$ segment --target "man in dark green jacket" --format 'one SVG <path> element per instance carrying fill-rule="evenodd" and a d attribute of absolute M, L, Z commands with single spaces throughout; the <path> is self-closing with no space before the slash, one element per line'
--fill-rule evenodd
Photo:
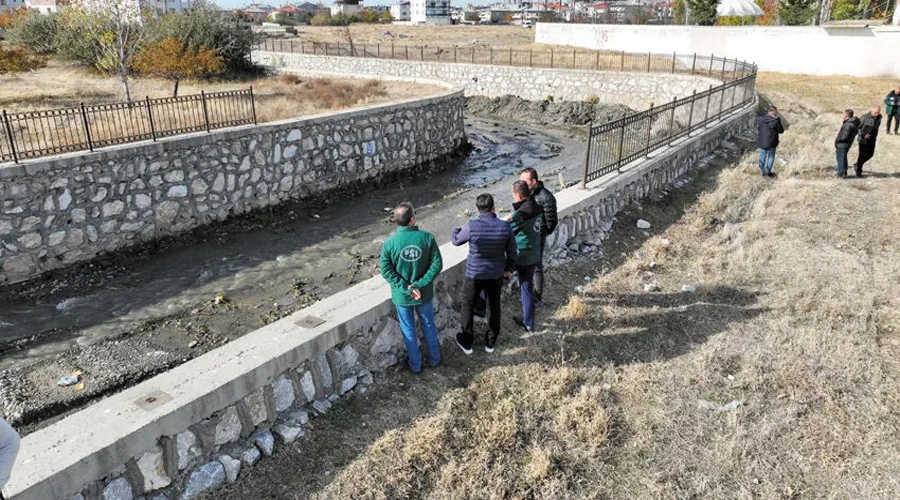
<path fill-rule="evenodd" d="M 380 258 L 380 268 L 382 276 L 391 285 L 392 295 L 408 354 L 408 363 L 412 372 L 419 373 L 422 367 L 422 361 L 416 331 L 415 316 L 418 315 L 423 331 L 427 350 L 429 366 L 436 367 L 441 359 L 433 306 L 433 282 L 442 269 L 442 257 L 435 239 L 430 233 L 420 231 L 416 225 L 414 209 L 410 203 L 404 202 L 394 209 L 393 215 L 398 227 L 397 231 L 384 242 Z"/>
<path fill-rule="evenodd" d="M 530 332 L 534 327 L 534 318 L 535 302 L 533 282 L 536 267 L 541 260 L 541 236 L 544 229 L 544 222 L 542 209 L 535 201 L 527 182 L 519 180 L 513 184 L 512 189 L 514 212 L 509 220 L 515 236 L 517 247 L 516 269 L 520 286 L 520 293 L 523 311 L 523 316 L 514 317 L 515 322 Z"/>

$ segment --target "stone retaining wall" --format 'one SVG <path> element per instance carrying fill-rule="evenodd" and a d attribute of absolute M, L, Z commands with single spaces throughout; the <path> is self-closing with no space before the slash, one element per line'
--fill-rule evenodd
<path fill-rule="evenodd" d="M 391 303 L 389 286 L 377 276 L 100 402 L 26 437 L 7 492 L 14 500 L 56 498 L 99 500 L 164 499 L 190 499 L 235 480 L 240 473 L 279 446 L 289 446 L 305 434 L 307 419 L 328 411 L 335 399 L 365 392 L 383 368 L 398 363 L 403 356 L 403 343 Z M 556 194 L 561 224 L 548 242 L 551 253 L 580 240 L 604 240 L 614 214 L 690 171 L 726 140 L 754 125 L 754 107 L 748 107 L 627 168 L 620 174 L 612 173 L 586 187 L 572 187 Z M 435 284 L 436 323 L 446 346 L 460 327 L 453 303 L 462 281 L 468 248 L 447 244 L 441 247 L 445 267 Z"/>
<path fill-rule="evenodd" d="M 254 62 L 304 76 L 332 75 L 418 81 L 440 81 L 464 88 L 467 95 L 480 95 L 495 97 L 511 94 L 527 100 L 543 100 L 551 96 L 556 100 L 583 101 L 595 96 L 600 102 L 624 104 L 634 109 L 641 110 L 648 108 L 651 102 L 667 102 L 674 97 L 686 97 L 696 90 L 700 92 L 723 82 L 697 75 L 557 69 L 458 63 L 409 61 L 371 58 L 337 57 L 258 51 L 253 53 Z"/>
<path fill-rule="evenodd" d="M 21 281 L 46 271 L 140 242 L 182 232 L 239 213 L 321 193 L 347 185 L 429 164 L 453 153 L 465 142 L 463 93 L 455 89 L 440 96 L 325 115 L 174 138 L 40 160 L 0 168 L 0 283 Z"/>

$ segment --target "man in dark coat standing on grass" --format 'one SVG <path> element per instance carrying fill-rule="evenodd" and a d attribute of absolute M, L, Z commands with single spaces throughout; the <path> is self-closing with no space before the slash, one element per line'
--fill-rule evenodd
<path fill-rule="evenodd" d="M 894 125 L 893 132 L 896 136 L 900 127 L 900 85 L 895 89 L 890 91 L 885 98 L 884 103 L 886 107 L 885 112 L 887 116 L 886 125 L 886 132 L 889 136 L 891 133 L 891 125 L 893 120 Z"/>
<path fill-rule="evenodd" d="M 767 177 L 776 177 L 772 171 L 777 147 L 779 144 L 779 135 L 785 131 L 775 106 L 770 106 L 766 115 L 759 117 L 757 121 L 758 133 L 759 161 L 759 168 L 762 176 Z"/>
<path fill-rule="evenodd" d="M 879 131 L 882 118 L 880 106 L 875 106 L 870 113 L 863 115 L 860 121 L 860 125 L 858 134 L 859 138 L 858 141 L 859 147 L 858 158 L 855 164 L 855 173 L 856 177 L 863 177 L 862 171 L 864 164 L 874 156 L 876 142 Z"/>
<path fill-rule="evenodd" d="M 523 315 L 514 317 L 515 322 L 529 332 L 534 329 L 535 301 L 533 290 L 533 281 L 535 269 L 540 259 L 540 237 L 544 226 L 542 208 L 536 203 L 527 184 L 521 180 L 513 183 L 512 190 L 514 211 L 509 220 L 517 243 L 517 250 L 516 269 L 519 281 Z"/>
<path fill-rule="evenodd" d="M 847 172 L 847 158 L 849 150 L 859 130 L 859 119 L 855 117 L 853 109 L 847 109 L 844 114 L 841 128 L 835 140 L 835 145 L 837 165 L 837 177 L 846 178 Z"/>
<path fill-rule="evenodd" d="M 504 275 L 508 276 L 514 269 L 517 252 L 515 238 L 509 224 L 497 218 L 493 198 L 490 194 L 484 193 L 476 197 L 477 218 L 471 220 L 463 227 L 454 229 L 452 235 L 452 243 L 457 246 L 468 243 L 469 251 L 466 263 L 466 271 L 460 296 L 462 331 L 456 336 L 457 344 L 466 355 L 472 354 L 473 334 L 473 314 L 476 302 L 481 293 L 485 293 L 489 310 L 488 323 L 491 331 L 485 334 L 485 352 L 493 353 L 500 330 L 501 318 L 501 294 Z"/>
<path fill-rule="evenodd" d="M 535 169 L 531 168 L 525 168 L 520 175 L 520 180 L 525 182 L 528 186 L 535 201 L 541 208 L 543 216 L 543 222 L 544 226 L 540 238 L 540 249 L 541 259 L 538 263 L 535 269 L 534 280 L 534 298 L 538 303 L 542 300 L 544 288 L 544 280 L 543 257 L 547 236 L 553 233 L 558 223 L 557 205 L 555 197 L 549 189 L 543 185 L 544 183 L 538 180 L 538 175 Z"/>

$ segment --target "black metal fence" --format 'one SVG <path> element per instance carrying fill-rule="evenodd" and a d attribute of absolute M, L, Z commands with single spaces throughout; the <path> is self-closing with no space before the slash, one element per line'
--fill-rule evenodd
<path fill-rule="evenodd" d="M 589 128 L 589 141 L 585 161 L 583 180 L 585 184 L 613 171 L 620 171 L 623 166 L 697 130 L 753 102 L 755 93 L 756 68 L 750 67 L 747 75 L 701 92 L 657 106 L 651 105 L 650 109 L 601 124 L 592 124 Z"/>
<path fill-rule="evenodd" d="M 735 60 L 708 56 L 669 54 L 635 53 L 571 49 L 532 49 L 424 46 L 416 45 L 398 45 L 393 43 L 361 44 L 308 42 L 300 40 L 266 38 L 255 49 L 274 52 L 337 57 L 355 57 L 434 62 L 464 63 L 566 69 L 690 74 L 707 76 L 725 81 L 743 78 L 753 71 L 753 65 Z"/>
<path fill-rule="evenodd" d="M 256 115 L 252 86 L 248 89 L 161 98 L 97 105 L 82 105 L 72 108 L 9 113 L 3 110 L 0 134 L 0 162 L 14 161 L 105 147 L 112 145 L 148 140 L 188 133 L 256 123 Z"/>

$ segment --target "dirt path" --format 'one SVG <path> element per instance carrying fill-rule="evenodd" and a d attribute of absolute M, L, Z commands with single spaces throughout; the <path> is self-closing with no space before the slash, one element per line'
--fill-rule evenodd
<path fill-rule="evenodd" d="M 900 226 L 900 137 L 882 137 L 865 179 L 835 180 L 830 145 L 840 119 L 830 110 L 841 104 L 820 81 L 765 87 L 764 91 L 777 97 L 790 126 L 779 150 L 778 180 L 759 177 L 753 150 L 742 156 L 720 161 L 685 188 L 622 214 L 599 259 L 583 260 L 551 270 L 548 296 L 539 315 L 540 329 L 526 337 L 508 319 L 516 301 L 505 302 L 504 332 L 497 353 L 466 356 L 448 347 L 445 365 L 414 378 L 399 367 L 377 381 L 373 389 L 336 405 L 331 414 L 312 420 L 306 439 L 284 448 L 252 469 L 214 498 L 631 498 L 635 497 L 750 498 L 887 498 L 898 492 L 900 416 L 895 410 L 900 399 L 900 297 L 893 291 L 900 280 L 896 227 Z M 869 95 L 853 95 L 844 106 L 878 102 L 880 83 L 855 82 L 853 87 Z M 637 216 L 653 224 L 647 235 L 633 227 Z M 816 88 L 812 99 L 795 88 Z M 597 276 L 580 293 L 584 276 Z M 696 292 L 681 292 L 683 285 L 696 286 Z"/>

